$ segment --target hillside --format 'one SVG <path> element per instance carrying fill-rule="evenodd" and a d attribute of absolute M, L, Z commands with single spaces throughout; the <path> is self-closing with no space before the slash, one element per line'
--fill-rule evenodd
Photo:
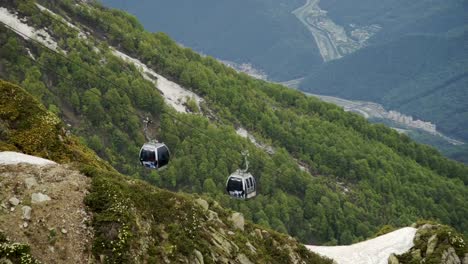
<path fill-rule="evenodd" d="M 391 0 L 377 2 L 366 0 L 351 1 L 338 0 L 276 1 L 258 0 L 245 2 L 213 1 L 146 1 L 134 5 L 125 0 L 104 0 L 103 4 L 131 12 L 141 20 L 146 29 L 157 32 L 166 32 L 179 42 L 198 51 L 224 60 L 245 63 L 251 62 L 259 71 L 252 69 L 249 65 L 227 64 L 258 77 L 268 75 L 268 80 L 297 83 L 302 81 L 301 90 L 352 99 L 383 103 L 386 108 L 435 124 L 441 133 L 449 137 L 466 142 L 467 138 L 465 93 L 467 60 L 466 45 L 467 5 L 466 1 L 453 0 L 436 2 L 428 0 L 419 0 L 407 3 Z M 433 145 L 448 157 L 466 163 L 467 148 L 448 146 L 411 133 L 410 137 L 421 143 Z"/>
<path fill-rule="evenodd" d="M 31 156 L 17 154 L 13 152 L 1 152 L 0 159 L 0 202 L 0 261 L 19 263 L 32 263 L 36 260 L 46 263 L 201 263 L 252 263 L 256 261 L 264 263 L 331 263 L 331 261 L 310 252 L 293 238 L 260 227 L 244 220 L 243 214 L 223 209 L 217 202 L 181 193 L 175 193 L 160 189 L 140 180 L 118 174 L 91 151 L 78 143 L 70 145 L 73 136 L 60 134 L 63 129 L 61 122 L 54 123 L 56 130 L 48 130 L 47 144 L 40 147 L 44 152 L 38 153 L 35 148 L 28 148 L 30 141 L 16 141 L 17 135 L 24 134 L 24 128 L 17 124 L 25 124 L 34 127 L 43 125 L 43 120 L 56 116 L 46 110 L 30 95 L 20 87 L 1 81 L 0 86 L 0 97 L 11 96 L 7 106 L 2 98 L 0 108 L 3 129 L 10 135 L 3 138 L 1 150 L 13 145 L 27 153 L 50 157 L 59 163 L 69 162 L 69 156 L 79 148 L 88 154 L 86 159 L 78 159 L 70 164 L 60 164 Z M 6 109 L 13 109 L 18 114 L 6 119 Z M 35 109 L 34 115 L 29 111 Z"/>
<path fill-rule="evenodd" d="M 120 172 L 165 189 L 206 195 L 223 206 L 243 213 L 245 218 L 263 226 L 297 237 L 301 242 L 314 243 L 345 244 L 365 239 L 387 224 L 406 226 L 420 218 L 436 219 L 463 232 L 468 231 L 467 191 L 468 167 L 445 158 L 432 148 L 417 144 L 407 137 L 381 125 L 371 125 L 361 117 L 279 85 L 253 79 L 244 74 L 240 74 L 209 57 L 203 57 L 189 49 L 180 47 L 164 33 L 147 33 L 135 18 L 121 11 L 107 9 L 95 3 L 60 1 L 22 1 L 7 1 L 0 9 L 4 19 L 0 28 L 0 77 L 23 86 L 51 111 L 56 113 L 73 133 Z M 144 140 L 142 118 L 151 117 L 150 136 L 168 144 L 174 156 L 167 169 L 159 172 L 145 170 L 138 164 L 137 153 Z M 246 202 L 230 199 L 224 192 L 226 177 L 241 166 L 241 153 L 244 149 L 250 152 L 250 171 L 257 179 L 259 196 Z M 250 140 L 235 133 L 243 129 L 248 133 Z M 185 91 L 174 99 L 170 91 Z"/>

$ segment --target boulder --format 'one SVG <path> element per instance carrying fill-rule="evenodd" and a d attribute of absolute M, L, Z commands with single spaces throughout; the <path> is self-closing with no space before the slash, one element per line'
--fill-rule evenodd
<path fill-rule="evenodd" d="M 199 198 L 195 200 L 196 203 L 202 207 L 205 211 L 208 210 L 209 206 L 208 202 L 206 200 Z"/>
<path fill-rule="evenodd" d="M 244 231 L 244 226 L 245 222 L 244 218 L 242 214 L 238 212 L 234 212 L 229 219 L 233 222 L 235 228 Z"/>
<path fill-rule="evenodd" d="M 37 185 L 37 182 L 35 178 L 31 177 L 27 178 L 24 181 L 25 184 L 27 189 L 30 189 Z"/>
<path fill-rule="evenodd" d="M 22 214 L 23 212 L 22 219 L 25 220 L 30 220 L 31 218 L 31 214 L 32 208 L 29 206 L 23 206 L 22 209 Z"/>
<path fill-rule="evenodd" d="M 13 197 L 9 199 L 9 203 L 13 206 L 17 206 L 20 202 L 20 200 L 18 198 L 14 197 Z"/>
<path fill-rule="evenodd" d="M 50 201 L 52 199 L 49 196 L 41 193 L 33 193 L 31 197 L 31 202 L 34 203 L 41 203 L 46 201 Z"/>

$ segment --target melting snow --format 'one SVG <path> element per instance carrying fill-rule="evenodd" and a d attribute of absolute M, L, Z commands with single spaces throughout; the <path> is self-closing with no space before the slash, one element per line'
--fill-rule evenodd
<path fill-rule="evenodd" d="M 128 62 L 133 63 L 142 73 L 144 78 L 154 83 L 157 89 L 164 95 L 165 101 L 179 112 L 185 113 L 190 112 L 186 107 L 186 103 L 188 99 L 193 98 L 199 107 L 199 105 L 203 100 L 200 96 L 188 90 L 173 82 L 158 74 L 148 67 L 143 63 L 137 59 L 131 57 L 117 50 L 113 49 L 113 54 Z"/>
<path fill-rule="evenodd" d="M 406 252 L 414 245 L 413 240 L 417 229 L 409 227 L 406 227 L 373 239 L 347 246 L 305 246 L 310 250 L 321 255 L 331 258 L 339 264 L 346 264 L 350 263 L 357 264 L 388 264 L 388 258 L 391 253 L 400 254 Z"/>
<path fill-rule="evenodd" d="M 76 26 L 69 22 L 61 16 L 53 12 L 49 9 L 37 3 L 34 4 L 43 12 L 45 11 L 51 14 L 55 17 L 56 17 L 70 27 L 78 31 L 78 36 L 83 39 L 85 39 L 87 38 L 85 33 L 84 33 Z"/>
<path fill-rule="evenodd" d="M 254 137 L 254 136 L 249 133 L 248 131 L 243 128 L 238 128 L 236 131 L 237 134 L 242 137 L 245 138 L 249 139 L 255 146 L 262 149 L 266 152 L 270 154 L 274 154 L 275 153 L 274 149 L 270 146 L 263 144 L 259 143 Z"/>
<path fill-rule="evenodd" d="M 4 23 L 17 31 L 21 32 L 20 36 L 28 40 L 27 37 L 31 38 L 37 41 L 54 50 L 58 51 L 58 45 L 47 32 L 43 29 L 36 30 L 36 29 L 26 24 L 24 19 L 22 20 L 19 19 L 16 14 L 10 13 L 10 11 L 4 7 L 0 7 L 0 21 Z"/>
<path fill-rule="evenodd" d="M 25 154 L 16 152 L 4 151 L 5 152 L 0 152 L 0 164 L 6 165 L 23 163 L 27 163 L 35 165 L 43 165 L 56 164 L 55 162 L 45 159 Z"/>

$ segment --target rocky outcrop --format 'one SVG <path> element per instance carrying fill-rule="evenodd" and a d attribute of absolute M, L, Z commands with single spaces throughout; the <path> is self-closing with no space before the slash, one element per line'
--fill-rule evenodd
<path fill-rule="evenodd" d="M 417 224 L 418 230 L 416 233 L 414 240 L 414 246 L 407 252 L 401 255 L 391 256 L 388 260 L 388 264 L 409 263 L 431 263 L 454 264 L 464 264 L 464 259 L 468 253 L 468 248 L 462 234 L 450 227 L 438 224 Z"/>
<path fill-rule="evenodd" d="M 0 204 L 9 206 L 0 206 L 0 240 L 2 235 L 6 238 L 3 243 L 0 241 L 0 258 L 2 258 L 2 248 L 10 248 L 7 250 L 27 250 L 36 259 L 44 263 L 88 263 L 89 254 L 93 239 L 93 231 L 89 226 L 90 216 L 86 211 L 83 201 L 90 184 L 90 179 L 66 166 L 58 165 L 38 166 L 23 163 L 18 165 L 0 165 L 0 178 L 2 185 L 0 200 Z M 14 242 L 20 242 L 21 246 L 17 246 Z M 21 262 L 25 263 L 37 263 L 35 262 Z M 18 263 L 13 259 L 13 263 Z"/>
<path fill-rule="evenodd" d="M 457 255 L 453 247 L 450 247 L 442 253 L 441 263 L 448 264 L 461 264 L 460 258 Z"/>

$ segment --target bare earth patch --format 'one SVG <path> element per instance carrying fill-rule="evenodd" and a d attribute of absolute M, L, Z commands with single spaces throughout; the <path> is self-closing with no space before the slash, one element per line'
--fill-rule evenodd
<path fill-rule="evenodd" d="M 44 263 L 86 263 L 93 262 L 91 247 L 93 239 L 92 227 L 88 226 L 91 221 L 91 216 L 86 212 L 83 200 L 87 193 L 91 180 L 78 172 L 62 165 L 54 165 L 38 166 L 23 163 L 16 165 L 0 165 L 0 229 L 11 241 L 30 244 L 32 256 Z M 45 201 L 32 201 L 33 194 L 35 199 L 39 198 Z M 31 210 L 29 217 L 28 210 L 29 206 Z"/>

